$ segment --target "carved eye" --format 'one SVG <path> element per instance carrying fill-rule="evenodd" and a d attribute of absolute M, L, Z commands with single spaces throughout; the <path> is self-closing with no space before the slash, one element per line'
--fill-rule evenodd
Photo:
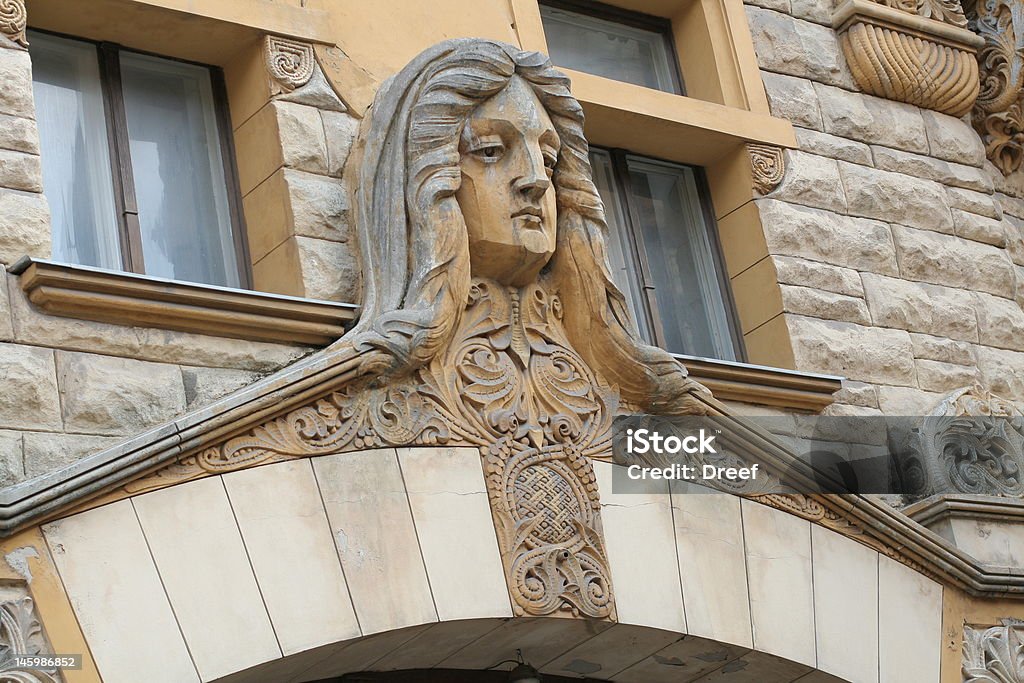
<path fill-rule="evenodd" d="M 553 171 L 557 163 L 557 154 L 546 152 L 543 154 L 544 158 L 544 164 L 549 174 Z"/>
<path fill-rule="evenodd" d="M 493 162 L 498 160 L 504 155 L 504 147 L 500 144 L 487 144 L 474 150 L 474 153 L 479 157 L 489 162 Z"/>

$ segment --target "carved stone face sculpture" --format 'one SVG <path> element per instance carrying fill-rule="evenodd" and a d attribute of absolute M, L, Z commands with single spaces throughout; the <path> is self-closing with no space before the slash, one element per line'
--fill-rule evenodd
<path fill-rule="evenodd" d="M 491 278 L 505 285 L 522 286 L 534 280 L 556 250 L 556 213 L 555 190 L 551 177 L 558 158 L 560 140 L 548 114 L 531 87 L 516 75 L 505 89 L 479 106 L 467 120 L 459 143 L 461 184 L 456 196 L 465 220 L 469 240 L 472 275 Z"/>

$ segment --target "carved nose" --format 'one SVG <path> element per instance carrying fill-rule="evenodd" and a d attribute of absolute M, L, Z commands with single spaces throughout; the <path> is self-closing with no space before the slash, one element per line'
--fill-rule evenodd
<path fill-rule="evenodd" d="M 533 172 L 517 181 L 515 185 L 515 189 L 529 199 L 535 201 L 540 200 L 551 185 L 551 181 L 543 171 L 539 175 Z"/>

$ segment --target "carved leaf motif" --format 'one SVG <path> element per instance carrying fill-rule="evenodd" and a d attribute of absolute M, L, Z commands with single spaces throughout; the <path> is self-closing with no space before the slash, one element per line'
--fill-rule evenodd
<path fill-rule="evenodd" d="M 981 629 L 965 626 L 964 633 L 962 674 L 964 683 L 1024 683 L 1024 622 L 1006 620 L 1003 625 Z"/>
<path fill-rule="evenodd" d="M 15 667 L 12 655 L 34 655 L 43 654 L 46 649 L 40 624 L 35 614 L 33 601 L 29 596 L 0 604 L 0 683 L 58 683 L 61 679 L 55 670 Z"/>

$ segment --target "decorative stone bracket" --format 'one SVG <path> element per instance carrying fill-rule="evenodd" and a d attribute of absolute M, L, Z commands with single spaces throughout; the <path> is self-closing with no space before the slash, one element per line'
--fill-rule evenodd
<path fill-rule="evenodd" d="M 268 34 L 264 39 L 264 55 L 266 67 L 271 80 L 271 94 L 279 99 L 309 105 L 328 110 L 345 112 L 347 108 L 326 77 L 317 59 L 314 45 Z"/>
<path fill-rule="evenodd" d="M 859 87 L 867 93 L 960 117 L 971 111 L 979 90 L 979 71 L 975 53 L 985 42 L 966 28 L 967 22 L 957 0 L 848 0 L 835 11 L 833 22 L 848 64 Z"/>
<path fill-rule="evenodd" d="M 0 0 L 0 34 L 18 45 L 24 47 L 28 45 L 25 32 L 27 23 L 27 14 L 24 0 Z"/>
<path fill-rule="evenodd" d="M 1019 683 L 1024 680 L 1024 622 L 1016 619 L 1004 619 L 1002 625 L 986 628 L 978 628 L 965 625 L 964 634 L 962 673 L 964 683 Z"/>

